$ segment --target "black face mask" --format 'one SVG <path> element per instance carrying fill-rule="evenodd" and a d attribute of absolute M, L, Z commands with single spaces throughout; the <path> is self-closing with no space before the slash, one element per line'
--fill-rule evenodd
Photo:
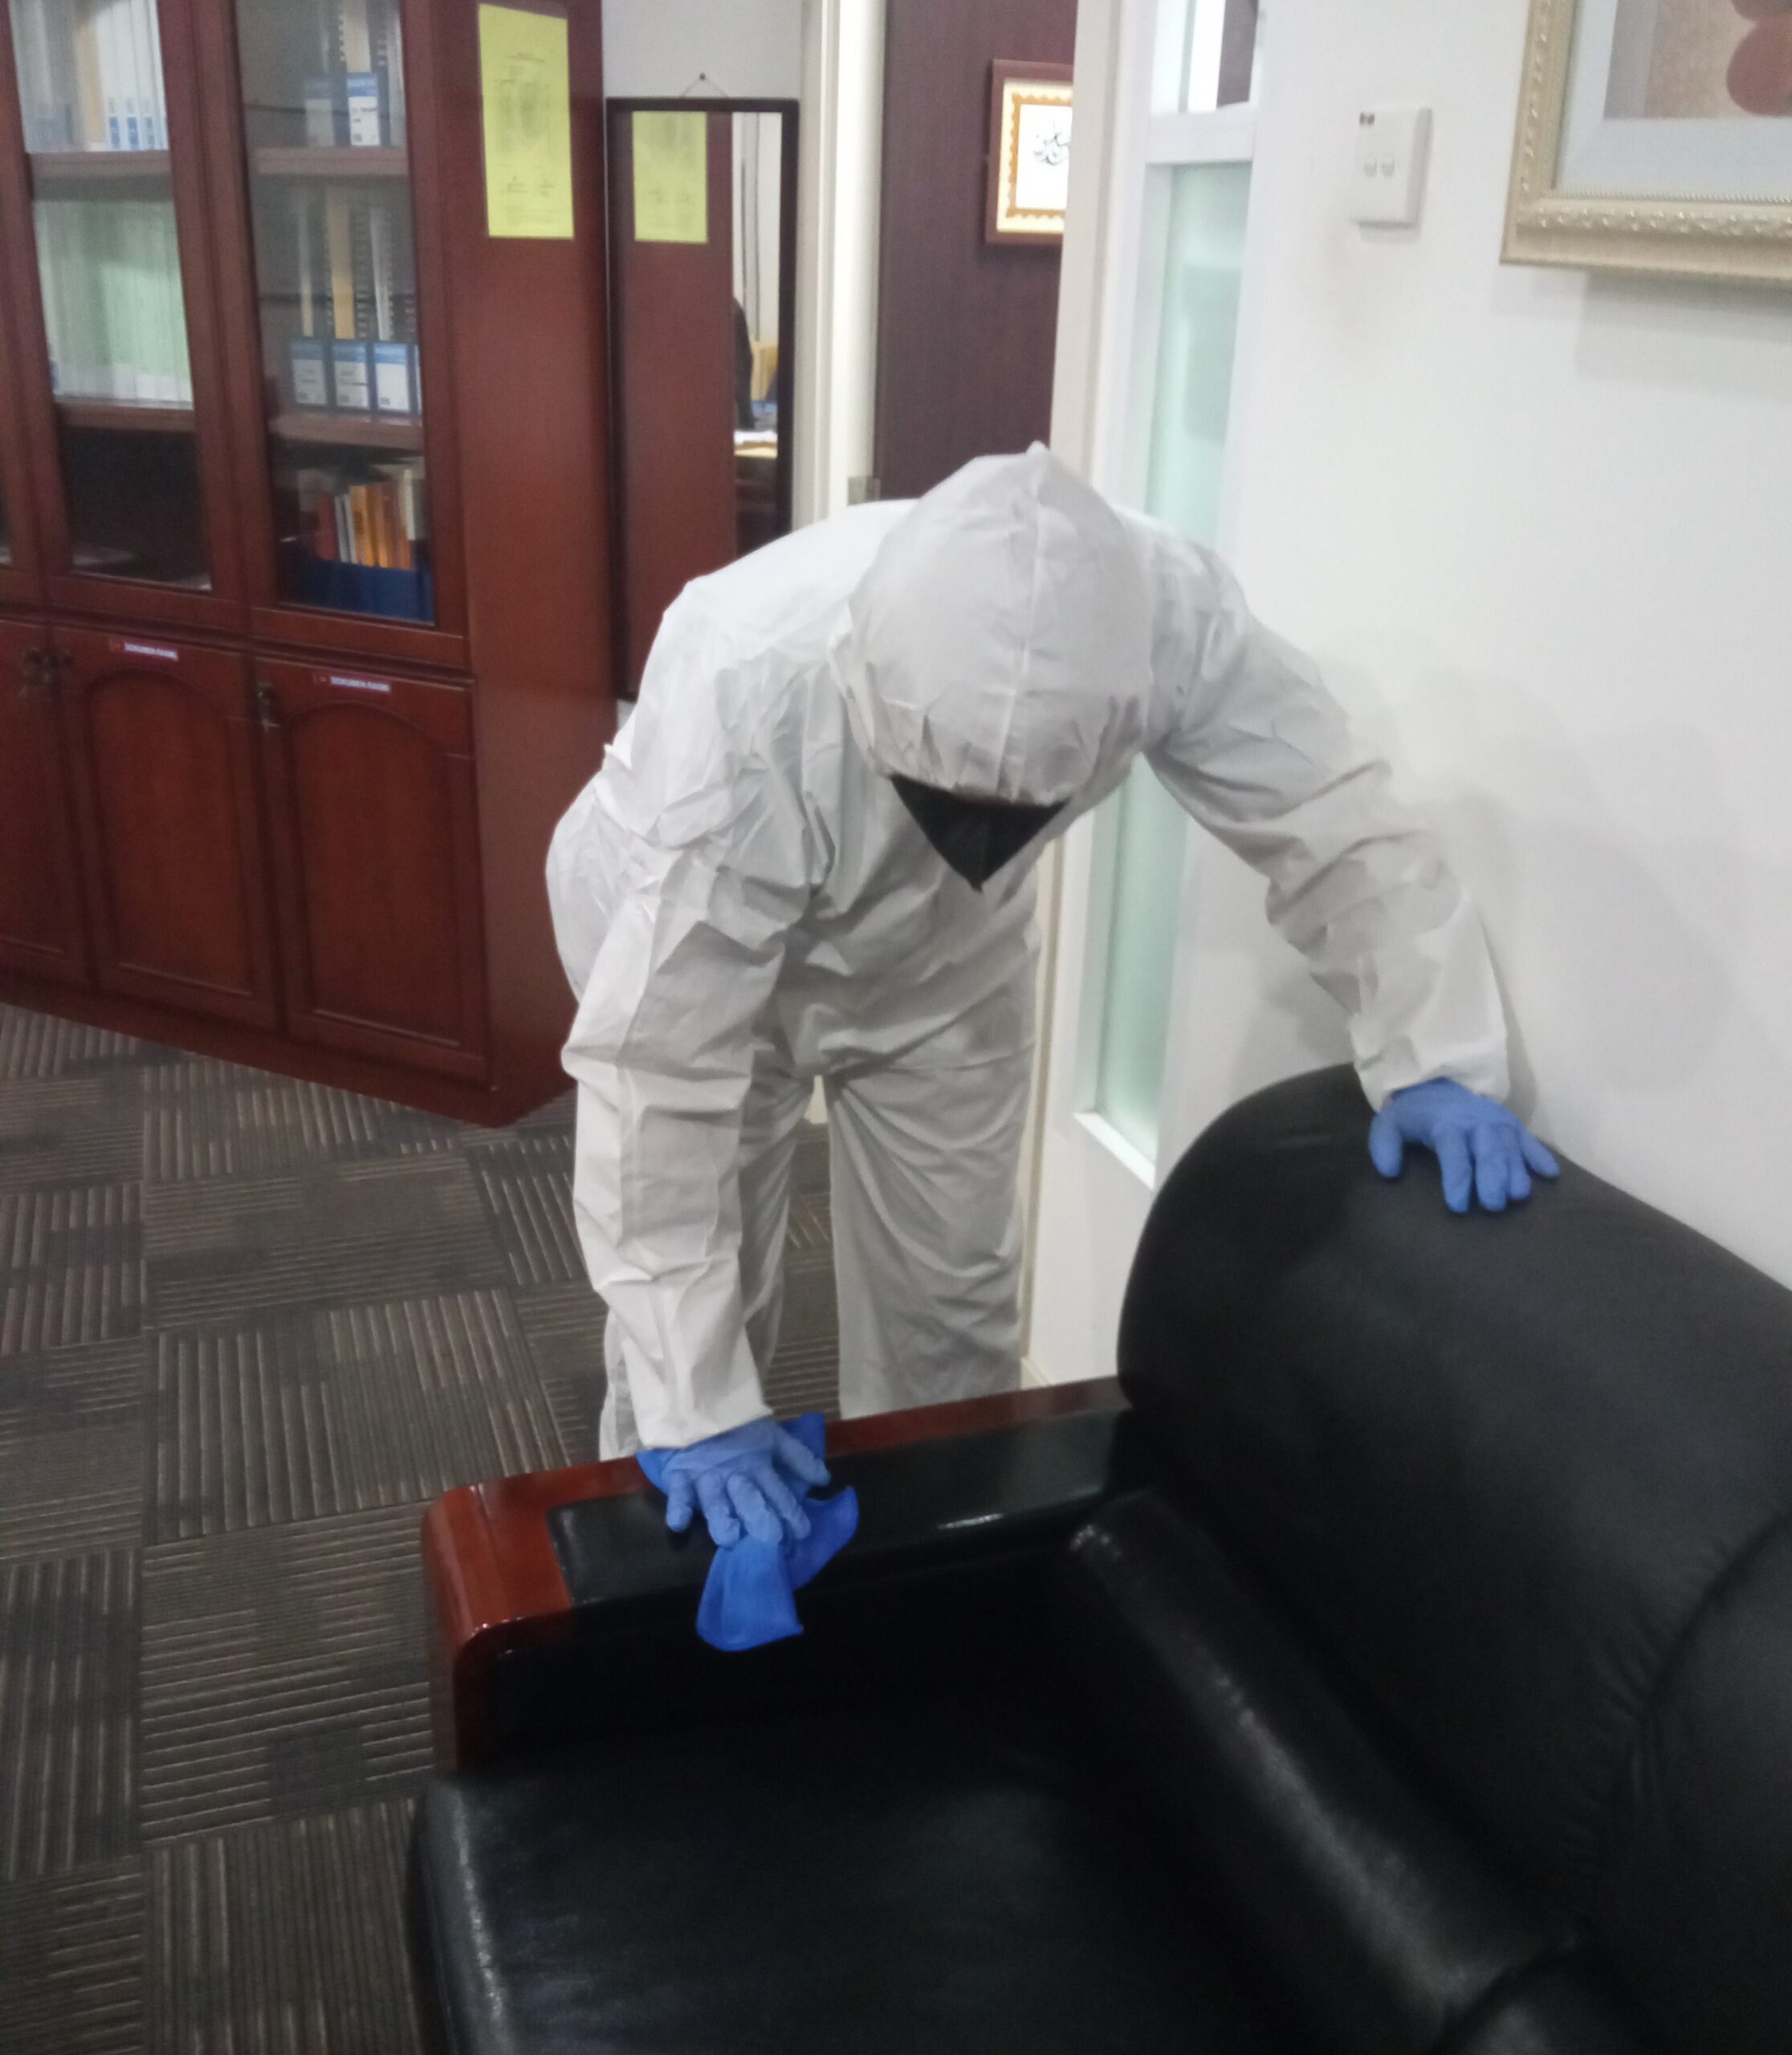
<path fill-rule="evenodd" d="M 1034 805 L 967 799 L 898 775 L 891 779 L 903 803 L 934 848 L 955 872 L 978 889 L 1031 842 L 1061 810 L 1062 804 Z"/>

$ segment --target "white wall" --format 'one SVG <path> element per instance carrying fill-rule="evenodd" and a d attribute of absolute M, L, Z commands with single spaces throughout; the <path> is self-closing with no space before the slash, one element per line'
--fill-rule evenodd
<path fill-rule="evenodd" d="M 1792 299 L 1781 294 L 1501 268 L 1497 260 L 1526 10 L 1421 0 L 1277 0 L 1269 35 L 1233 437 L 1230 550 L 1260 613 L 1319 656 L 1334 687 L 1394 751 L 1480 902 L 1518 1024 L 1519 1101 L 1573 1155 L 1792 1280 L 1792 706 L 1785 600 L 1792 544 Z M 1203 852 L 1189 911 L 1195 950 L 1186 1009 L 1199 1053 L 1177 1137 L 1261 1082 L 1344 1054 L 1341 1030 L 1290 954 L 1266 934 L 1256 881 L 1216 848 Z M 1419 231 L 1363 233 L 1345 221 L 1338 167 L 1358 104 L 1428 102 L 1437 113 L 1428 208 Z"/>
<path fill-rule="evenodd" d="M 802 0 L 602 0 L 606 96 L 612 97 L 671 96 L 684 93 L 702 71 L 729 96 L 737 98 L 797 97 L 800 88 Z"/>

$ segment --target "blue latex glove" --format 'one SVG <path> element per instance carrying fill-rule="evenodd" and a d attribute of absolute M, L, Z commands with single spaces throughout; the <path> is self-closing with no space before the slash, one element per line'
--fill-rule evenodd
<path fill-rule="evenodd" d="M 807 1528 L 803 1536 L 764 1540 L 750 1532 L 716 1550 L 705 1584 L 696 1620 L 698 1635 L 712 1646 L 729 1652 L 743 1651 L 803 1632 L 794 1604 L 794 1592 L 808 1582 L 855 1533 L 858 1515 L 857 1495 L 849 1487 L 830 1500 L 810 1501 L 802 1507 Z M 820 1468 L 825 1439 L 824 1418 L 817 1412 L 801 1417 L 784 1432 Z M 644 1451 L 638 1459 L 650 1480 L 663 1489 L 668 1469 L 679 1451 Z"/>
<path fill-rule="evenodd" d="M 1449 1080 L 1438 1079 L 1395 1092 L 1375 1117 L 1370 1129 L 1369 1149 L 1375 1166 L 1385 1178 L 1399 1175 L 1407 1142 L 1416 1143 L 1433 1150 L 1440 1165 L 1446 1205 L 1456 1214 L 1467 1213 L 1475 1196 L 1485 1209 L 1496 1212 L 1531 1196 L 1531 1174 L 1552 1179 L 1560 1174 L 1556 1158 L 1508 1108 Z"/>
<path fill-rule="evenodd" d="M 667 1495 L 666 1522 L 675 1532 L 686 1530 L 699 1506 L 717 1547 L 727 1548 L 747 1536 L 774 1544 L 808 1536 L 811 1524 L 800 1498 L 809 1488 L 828 1483 L 826 1463 L 795 1434 L 769 1419 L 760 1419 L 673 1451 L 643 1451 L 638 1459 L 649 1479 Z"/>

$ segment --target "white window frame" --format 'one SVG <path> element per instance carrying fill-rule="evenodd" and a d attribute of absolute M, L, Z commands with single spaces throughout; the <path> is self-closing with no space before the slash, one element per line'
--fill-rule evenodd
<path fill-rule="evenodd" d="M 1076 129 L 1058 326 L 1052 445 L 1073 467 L 1121 502 L 1136 497 L 1138 477 L 1131 400 L 1138 378 L 1155 376 L 1163 287 L 1170 180 L 1152 175 L 1188 164 L 1251 163 L 1257 135 L 1255 104 L 1155 112 L 1164 69 L 1159 36 L 1187 35 L 1179 99 L 1201 90 L 1195 72 L 1195 36 L 1159 16 L 1180 0 L 1081 0 L 1076 55 Z M 1041 885 L 1041 1028 L 1028 1161 L 1028 1239 L 1024 1316 L 1029 1372 L 1043 1382 L 1110 1373 L 1121 1294 L 1161 1166 L 1116 1129 L 1095 1105 L 1110 937 L 1106 918 L 1115 859 L 1115 823 L 1104 812 L 1078 823 L 1053 852 Z M 1189 1042 L 1173 1005 L 1163 1100 L 1175 1103 L 1178 1054 Z M 1198 859 L 1192 836 L 1182 886 L 1186 904 Z M 1187 989 L 1179 959 L 1175 990 Z"/>

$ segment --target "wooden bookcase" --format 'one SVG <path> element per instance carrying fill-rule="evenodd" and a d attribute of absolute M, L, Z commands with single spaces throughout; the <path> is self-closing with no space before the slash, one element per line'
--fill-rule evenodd
<path fill-rule="evenodd" d="M 487 234 L 477 0 L 0 0 L 0 999 L 481 1121 L 507 1120 L 563 1088 L 558 1057 L 572 1007 L 552 941 L 542 872 L 552 829 L 613 732 L 600 10 L 593 5 L 523 1 L 568 23 L 575 235 L 569 240 L 498 240 Z"/>

